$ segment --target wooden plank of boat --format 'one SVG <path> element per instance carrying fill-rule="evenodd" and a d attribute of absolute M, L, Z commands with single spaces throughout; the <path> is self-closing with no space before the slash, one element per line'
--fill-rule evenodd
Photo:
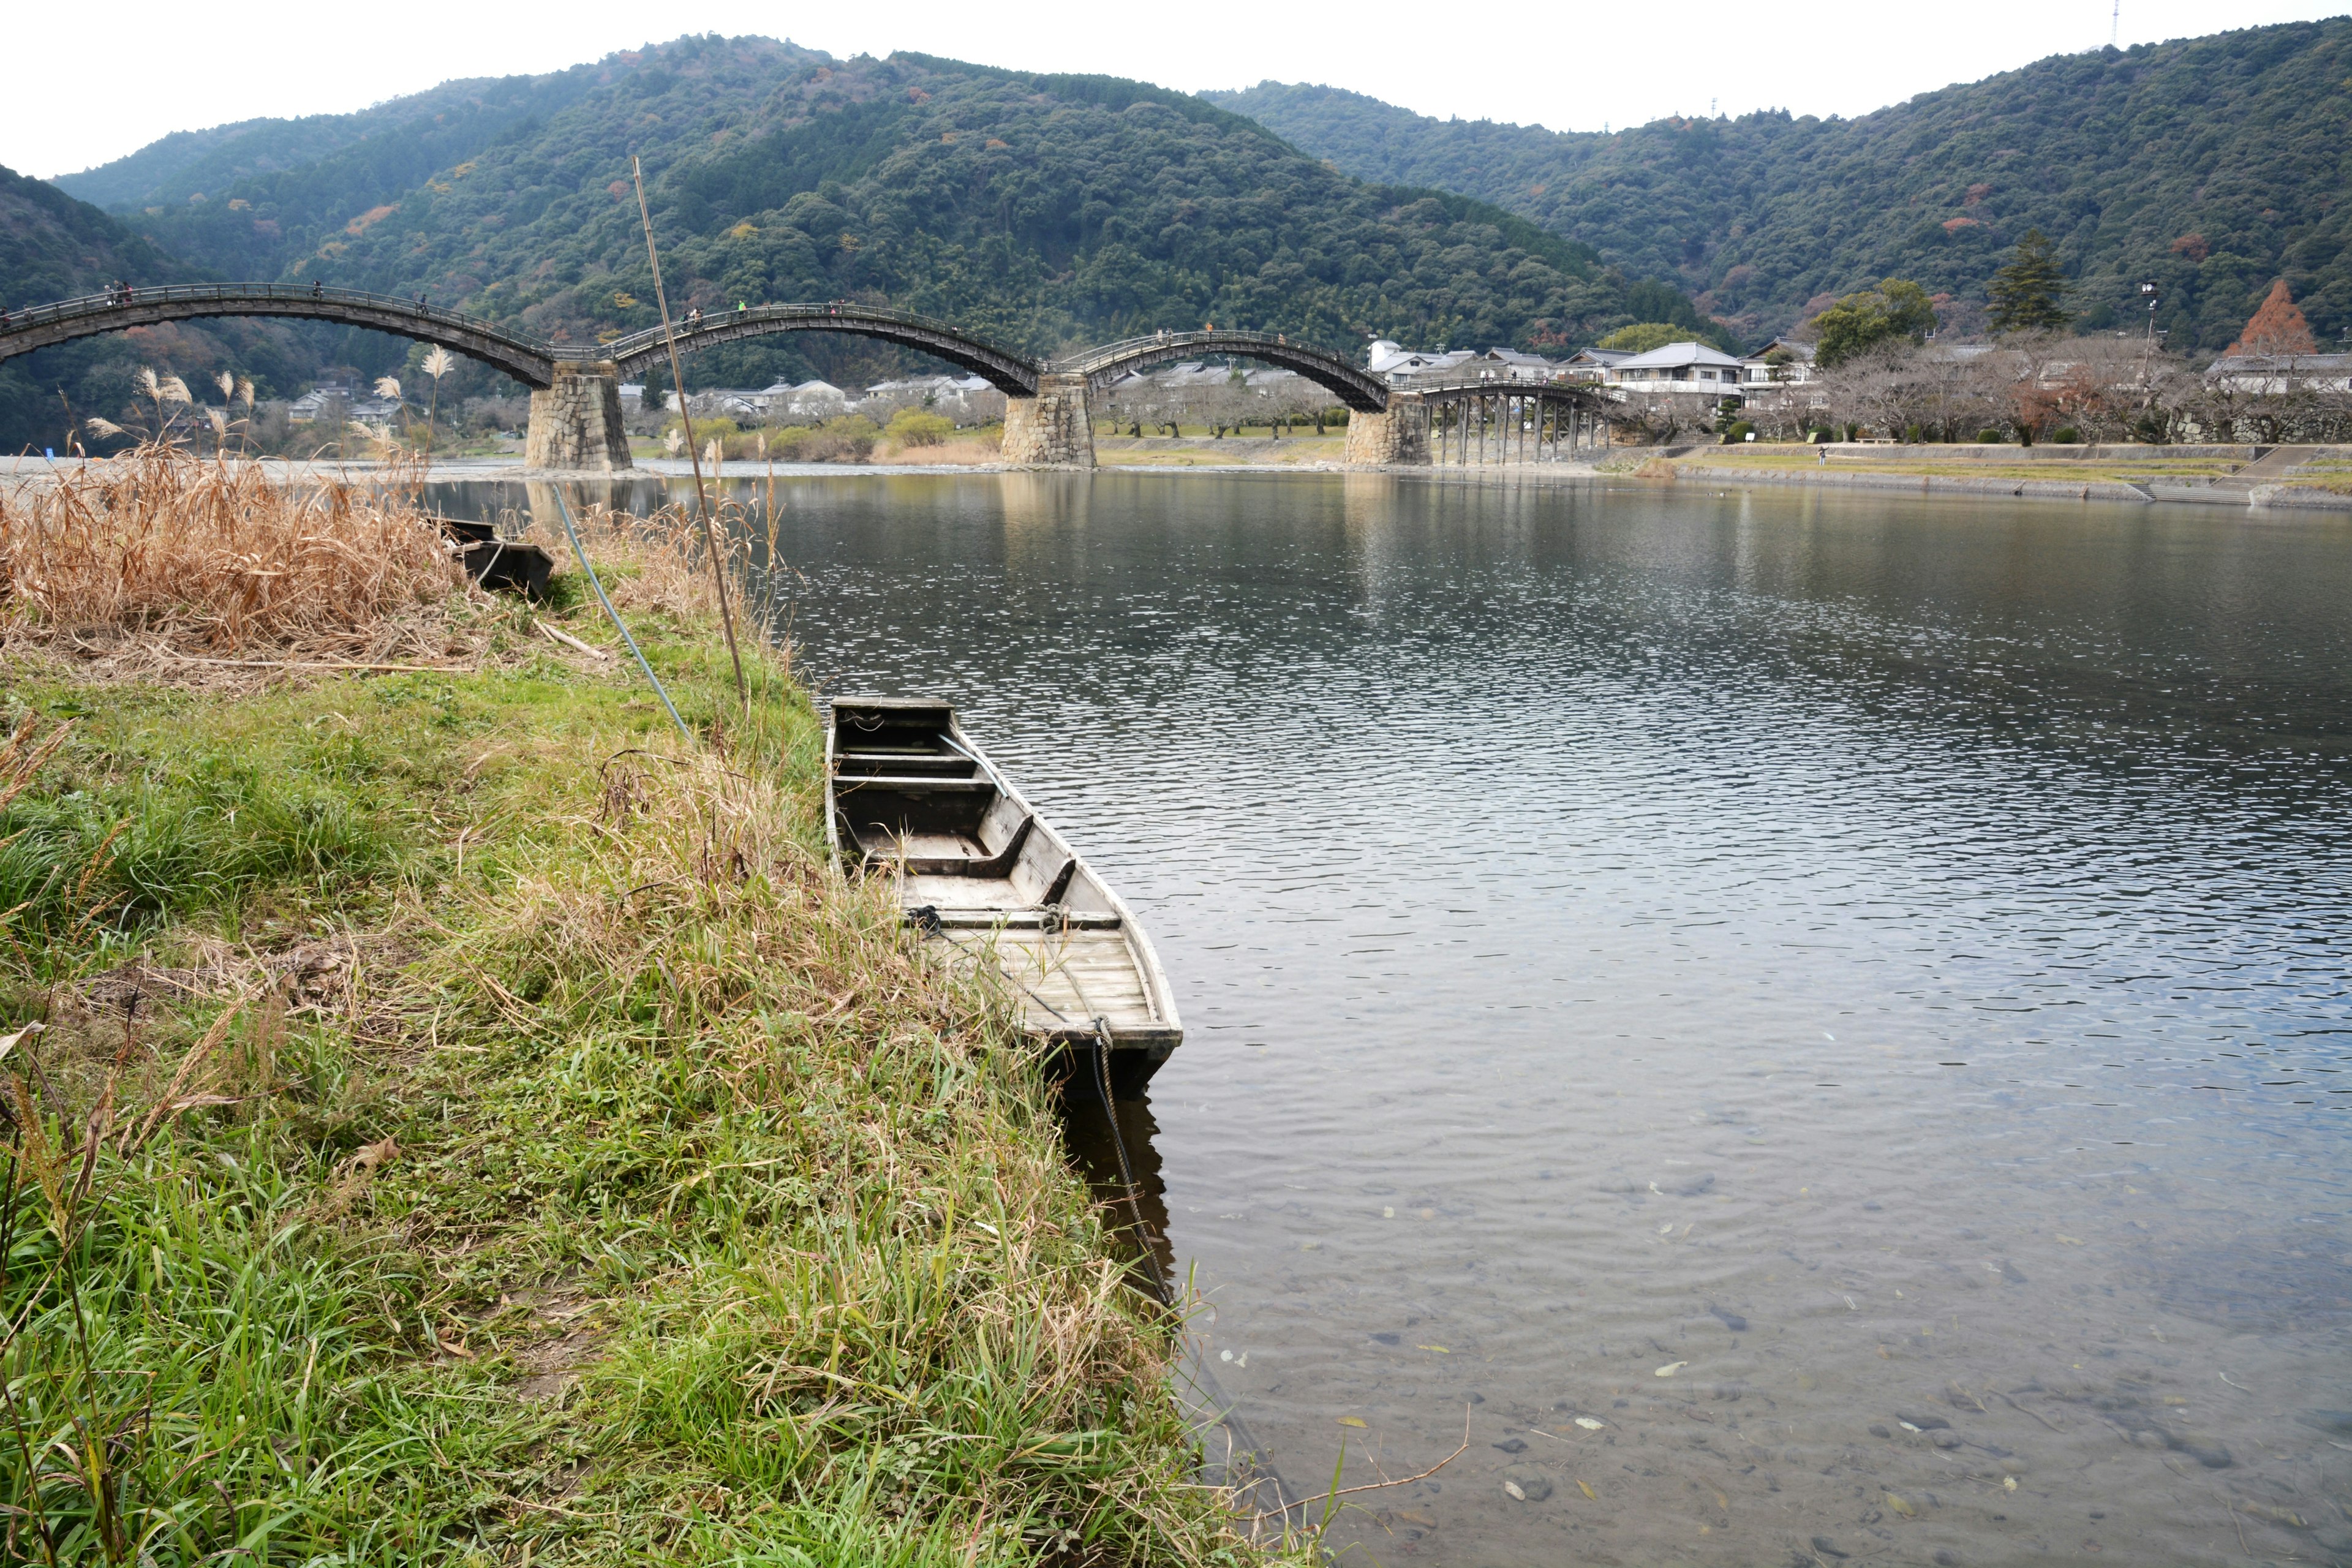
<path fill-rule="evenodd" d="M 1123 901 L 1028 804 L 962 731 L 950 704 L 936 700 L 857 698 L 835 700 L 827 733 L 826 821 L 832 848 L 854 875 L 892 877 L 908 919 L 952 962 L 971 965 L 1008 985 L 1028 1032 L 1060 1047 L 1056 1058 L 1095 1082 L 1094 1051 L 1107 1036 L 1114 1093 L 1132 1097 L 1183 1037 L 1171 988 L 1148 937 Z"/>

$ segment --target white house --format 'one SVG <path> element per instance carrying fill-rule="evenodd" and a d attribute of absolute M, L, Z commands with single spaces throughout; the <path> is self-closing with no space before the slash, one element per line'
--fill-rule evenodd
<path fill-rule="evenodd" d="M 1744 377 L 1741 360 L 1697 342 L 1681 342 L 1627 358 L 1606 369 L 1603 379 L 1610 384 L 1634 387 L 1645 392 L 1687 392 L 1722 395 L 1733 393 Z"/>
<path fill-rule="evenodd" d="M 1370 343 L 1367 353 L 1367 369 L 1372 374 L 1394 384 L 1402 384 L 1413 377 L 1439 368 L 1465 354 L 1449 355 L 1406 350 L 1393 341 L 1382 339 Z"/>
<path fill-rule="evenodd" d="M 843 413 L 849 398 L 843 389 L 817 378 L 799 384 L 775 383 L 758 395 L 763 401 L 766 412 L 772 416 L 824 418 Z"/>
<path fill-rule="evenodd" d="M 1749 384 L 1809 383 L 1817 377 L 1815 363 L 1816 344 L 1781 334 L 1742 359 L 1742 380 Z"/>
<path fill-rule="evenodd" d="M 2208 382 L 2242 392 L 2275 395 L 2300 389 L 2322 392 L 2352 391 L 2352 353 L 2276 355 L 2226 355 L 2214 361 L 2205 373 Z"/>
<path fill-rule="evenodd" d="M 1580 350 L 1563 362 L 1560 368 L 1566 379 L 1589 383 L 1604 382 L 1610 369 L 1634 356 L 1633 351 L 1588 347 Z"/>
<path fill-rule="evenodd" d="M 288 413 L 290 423 L 305 424 L 316 421 L 331 401 L 340 401 L 348 405 L 354 400 L 354 388 L 344 384 L 324 383 L 314 386 L 292 401 L 289 405 Z"/>

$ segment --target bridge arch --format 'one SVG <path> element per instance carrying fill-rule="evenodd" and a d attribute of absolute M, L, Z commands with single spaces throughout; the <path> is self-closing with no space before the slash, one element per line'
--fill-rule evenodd
<path fill-rule="evenodd" d="M 732 342 L 788 331 L 824 331 L 863 336 L 917 350 L 986 379 L 997 390 L 1012 397 L 1035 396 L 1041 366 L 1027 358 L 971 336 L 947 323 L 911 313 L 852 303 L 768 305 L 714 312 L 673 324 L 680 354 Z M 663 363 L 668 349 L 663 330 L 652 327 L 579 353 L 577 357 L 610 360 L 623 377 L 640 376 Z"/>
<path fill-rule="evenodd" d="M 558 360 L 601 358 L 596 349 L 563 349 L 462 313 L 372 292 L 314 285 L 244 283 L 139 288 L 7 312 L 0 321 L 0 361 L 66 342 L 136 327 L 187 320 L 236 316 L 320 320 L 375 330 L 442 346 L 497 369 L 537 390 L 552 386 Z"/>
<path fill-rule="evenodd" d="M 1251 358 L 1293 371 L 1331 392 L 1352 411 L 1381 413 L 1389 407 L 1389 389 L 1381 380 L 1349 361 L 1320 348 L 1287 342 L 1282 335 L 1229 331 L 1157 334 L 1110 344 L 1051 363 L 1052 371 L 1085 375 L 1090 391 L 1102 390 L 1119 375 L 1178 360 L 1215 353 Z"/>

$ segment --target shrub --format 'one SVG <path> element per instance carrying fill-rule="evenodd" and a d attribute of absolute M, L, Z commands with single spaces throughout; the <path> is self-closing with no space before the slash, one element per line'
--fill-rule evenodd
<path fill-rule="evenodd" d="M 891 418 L 885 433 L 899 447 L 917 447 L 940 445 L 953 433 L 953 422 L 943 416 L 916 408 L 900 408 Z"/>
<path fill-rule="evenodd" d="M 741 435 L 741 428 L 730 418 L 698 417 L 692 423 L 693 438 L 700 448 L 714 439 L 729 443 Z M 682 424 L 678 417 L 672 416 L 662 426 L 660 433 L 664 439 L 682 429 Z"/>
<path fill-rule="evenodd" d="M 2080 431 L 2073 426 L 2063 426 L 2055 431 L 2051 438 L 2055 444 L 2078 444 L 2081 440 Z"/>
<path fill-rule="evenodd" d="M 833 417 L 818 426 L 792 426 L 772 433 L 770 450 L 779 460 L 807 462 L 863 462 L 870 454 L 881 430 L 863 416 L 847 415 Z"/>
<path fill-rule="evenodd" d="M 1753 431 L 1753 426 L 1748 421 L 1741 420 L 1733 423 L 1725 429 L 1722 438 L 1724 444 L 1743 444 Z"/>
<path fill-rule="evenodd" d="M 1981 444 L 2002 444 L 2004 437 L 2000 430 L 1989 427 L 1979 430 L 1977 440 Z"/>

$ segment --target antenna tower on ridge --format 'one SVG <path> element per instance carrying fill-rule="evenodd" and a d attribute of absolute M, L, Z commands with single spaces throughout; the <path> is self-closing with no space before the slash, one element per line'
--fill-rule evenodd
<path fill-rule="evenodd" d="M 2111 15 L 2111 29 L 2110 48 L 2116 47 L 2119 34 L 2120 0 L 2114 0 Z"/>

